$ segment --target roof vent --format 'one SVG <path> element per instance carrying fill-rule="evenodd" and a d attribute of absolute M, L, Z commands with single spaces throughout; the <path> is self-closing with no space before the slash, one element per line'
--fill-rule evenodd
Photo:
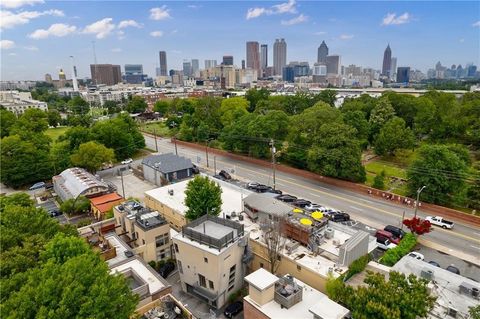
<path fill-rule="evenodd" d="M 174 191 L 175 190 L 171 189 L 169 190 L 168 191 L 169 195 L 172 196 L 174 195 Z"/>

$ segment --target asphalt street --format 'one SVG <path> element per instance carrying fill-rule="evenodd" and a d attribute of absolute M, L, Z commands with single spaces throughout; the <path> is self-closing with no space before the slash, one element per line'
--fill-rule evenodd
<path fill-rule="evenodd" d="M 349 213 L 352 218 L 373 227 L 382 228 L 386 225 L 392 225 L 401 226 L 402 216 L 405 211 L 405 217 L 412 217 L 414 212 L 412 208 L 395 204 L 391 202 L 356 193 L 330 185 L 282 172 L 276 171 L 276 188 L 286 193 L 309 200 L 316 203 Z M 454 230 L 446 230 L 435 227 L 433 232 L 423 236 L 424 243 L 431 243 L 439 247 L 445 253 L 460 257 L 464 254 L 469 256 L 469 260 L 480 265 L 480 229 L 464 224 L 456 223 Z M 268 168 L 216 155 L 215 162 L 217 171 L 224 169 L 232 174 L 234 178 L 249 181 L 254 181 L 269 185 L 273 185 L 272 170 Z M 178 145 L 177 150 L 179 155 L 189 158 L 197 165 L 206 168 L 206 153 L 203 151 Z M 157 138 L 158 149 L 159 153 L 175 152 L 174 144 L 168 139 Z M 147 147 L 155 150 L 155 142 L 153 137 L 145 136 Z M 209 166 L 213 171 L 214 161 L 214 154 L 209 154 Z M 418 215 L 424 218 L 427 214 L 419 209 Z"/>

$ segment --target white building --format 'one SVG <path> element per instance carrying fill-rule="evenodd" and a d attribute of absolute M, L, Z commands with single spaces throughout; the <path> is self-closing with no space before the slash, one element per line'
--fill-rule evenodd
<path fill-rule="evenodd" d="M 7 110 L 12 112 L 18 116 L 24 113 L 28 109 L 35 108 L 44 111 L 48 111 L 48 106 L 46 102 L 34 100 L 32 97 L 30 92 L 8 91 L 0 91 L 0 104 Z"/>

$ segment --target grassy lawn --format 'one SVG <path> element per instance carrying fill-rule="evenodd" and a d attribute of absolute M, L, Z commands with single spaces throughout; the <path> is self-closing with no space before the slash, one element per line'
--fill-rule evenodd
<path fill-rule="evenodd" d="M 384 170 L 387 176 L 395 176 L 401 178 L 406 178 L 406 170 L 398 166 L 393 163 L 388 163 L 383 160 L 379 161 L 375 160 L 373 160 L 367 164 L 366 163 L 365 168 L 368 173 L 372 173 L 375 175 L 379 174 Z M 371 179 L 373 180 L 374 175 Z"/>
<path fill-rule="evenodd" d="M 171 135 L 171 133 L 168 127 L 162 122 L 154 122 L 156 123 L 151 123 L 141 124 L 140 127 L 141 130 L 152 134 L 154 133 L 154 129 L 157 136 L 166 137 L 172 136 Z"/>
<path fill-rule="evenodd" d="M 55 128 L 51 128 L 47 129 L 46 134 L 48 136 L 54 141 L 55 141 L 70 128 L 68 127 L 59 127 Z"/>

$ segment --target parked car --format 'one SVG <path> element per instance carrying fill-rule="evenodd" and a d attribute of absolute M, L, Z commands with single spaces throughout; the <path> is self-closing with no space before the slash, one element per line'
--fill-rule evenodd
<path fill-rule="evenodd" d="M 386 250 L 391 249 L 396 247 L 397 245 L 391 242 L 390 241 L 388 238 L 377 238 L 377 244 L 378 248 L 383 249 L 381 250 Z"/>
<path fill-rule="evenodd" d="M 54 187 L 53 183 L 46 183 L 45 185 L 45 189 L 48 190 L 50 190 L 54 188 Z"/>
<path fill-rule="evenodd" d="M 56 217 L 61 215 L 62 213 L 58 210 L 52 210 L 48 212 L 51 217 Z"/>
<path fill-rule="evenodd" d="M 249 189 L 253 190 L 259 185 L 260 185 L 259 183 L 255 182 L 249 182 L 248 184 L 247 182 L 246 188 Z"/>
<path fill-rule="evenodd" d="M 384 230 L 389 232 L 394 236 L 400 239 L 401 239 L 404 237 L 405 233 L 401 228 L 391 225 L 388 225 L 384 227 Z"/>
<path fill-rule="evenodd" d="M 216 174 L 218 175 L 213 175 L 213 178 L 219 179 L 223 181 L 225 181 L 225 178 L 223 176 Z"/>
<path fill-rule="evenodd" d="M 224 177 L 225 180 L 229 180 L 232 179 L 231 175 L 227 172 L 225 170 L 221 170 L 219 173 L 220 176 Z"/>
<path fill-rule="evenodd" d="M 397 244 L 401 241 L 400 240 L 399 238 L 394 236 L 391 232 L 384 230 L 378 230 L 376 233 L 375 237 L 378 238 L 385 238 L 389 239 L 391 243 Z"/>
<path fill-rule="evenodd" d="M 129 158 L 128 158 L 124 160 L 120 163 L 123 164 L 129 164 L 133 162 L 133 159 Z"/>
<path fill-rule="evenodd" d="M 336 212 L 334 213 L 328 214 L 327 216 L 331 221 L 336 222 L 343 222 L 351 220 L 349 214 L 342 212 Z"/>
<path fill-rule="evenodd" d="M 30 190 L 34 190 L 42 188 L 46 187 L 45 186 L 45 182 L 38 182 L 34 184 L 28 189 Z"/>
<path fill-rule="evenodd" d="M 257 185 L 253 190 L 256 192 L 261 193 L 269 192 L 267 191 L 271 188 L 269 186 L 261 184 Z"/>
<path fill-rule="evenodd" d="M 456 267 L 453 265 L 449 265 L 446 269 L 446 270 L 456 274 L 460 275 L 460 270 Z"/>
<path fill-rule="evenodd" d="M 167 278 L 170 273 L 175 269 L 175 264 L 172 262 L 167 262 L 162 266 L 161 266 L 158 272 L 163 278 Z"/>
<path fill-rule="evenodd" d="M 273 189 L 272 187 L 269 187 L 267 191 L 267 192 L 272 193 L 279 194 L 280 196 L 283 192 L 282 191 L 277 189 Z"/>
<path fill-rule="evenodd" d="M 454 227 L 454 223 L 450 221 L 443 219 L 443 217 L 437 216 L 428 216 L 424 219 L 430 222 L 431 224 L 442 227 L 444 229 L 451 229 Z"/>
<path fill-rule="evenodd" d="M 416 259 L 419 260 L 423 261 L 424 259 L 424 258 L 423 254 L 416 252 L 412 252 L 408 254 L 408 256 Z"/>
<path fill-rule="evenodd" d="M 192 172 L 194 174 L 199 174 L 200 172 L 199 168 L 194 164 L 193 163 Z"/>
<path fill-rule="evenodd" d="M 240 313 L 243 309 L 243 302 L 239 301 L 237 301 L 227 306 L 224 312 L 224 314 L 226 317 L 231 319 L 232 318 L 236 315 Z"/>
<path fill-rule="evenodd" d="M 318 204 L 312 203 L 311 203 L 303 208 L 307 209 L 306 210 L 314 212 L 312 211 L 322 211 L 322 209 L 326 208 Z"/>
<path fill-rule="evenodd" d="M 279 200 L 287 203 L 291 203 L 295 201 L 296 199 L 297 201 L 297 197 L 291 195 L 286 194 L 280 195 L 275 198 Z"/>
<path fill-rule="evenodd" d="M 304 208 L 308 205 L 312 203 L 311 202 L 307 200 L 303 199 L 298 199 L 294 201 L 291 204 L 296 207 L 303 208 Z"/>
<path fill-rule="evenodd" d="M 429 261 L 428 263 L 432 265 L 437 267 L 441 267 L 440 264 L 435 261 Z"/>

